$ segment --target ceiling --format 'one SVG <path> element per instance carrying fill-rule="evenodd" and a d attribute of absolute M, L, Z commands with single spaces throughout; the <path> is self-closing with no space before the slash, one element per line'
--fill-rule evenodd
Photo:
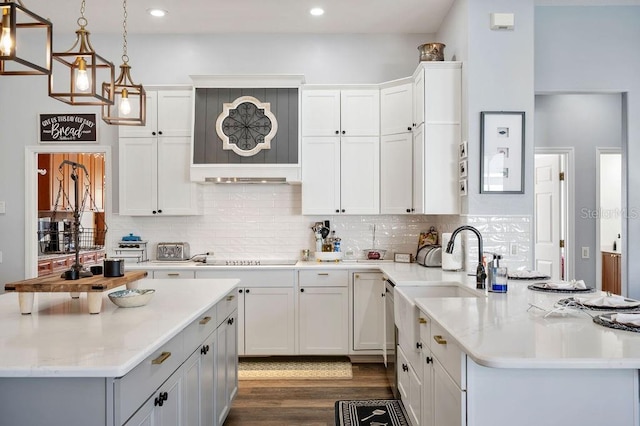
<path fill-rule="evenodd" d="M 410 34 L 415 33 L 435 33 L 455 0 L 201 0 L 130 0 L 127 5 L 127 32 L 151 34 L 168 33 L 174 34 L 187 33 L 388 33 Z M 81 0 L 22 0 L 26 7 L 33 12 L 52 21 L 55 34 L 72 33 L 78 28 L 77 20 L 80 15 Z M 88 22 L 87 29 L 92 33 L 122 33 L 123 3 L 119 0 L 86 0 L 85 18 Z M 640 0 L 535 0 L 536 5 L 640 5 Z M 169 12 L 164 18 L 153 18 L 146 11 L 151 8 L 162 8 Z M 309 9 L 320 6 L 325 10 L 325 15 L 318 17 L 310 16 Z"/>

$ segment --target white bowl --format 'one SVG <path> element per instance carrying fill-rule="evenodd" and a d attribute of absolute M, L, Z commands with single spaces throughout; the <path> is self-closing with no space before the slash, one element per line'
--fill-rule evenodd
<path fill-rule="evenodd" d="M 336 262 L 340 261 L 343 257 L 343 253 L 341 252 L 315 252 L 315 259 L 318 261 L 328 261 L 326 262 L 332 261 Z"/>
<path fill-rule="evenodd" d="M 143 306 L 147 304 L 155 292 L 155 289 L 128 289 L 126 290 L 121 290 L 109 293 L 109 299 L 115 304 L 120 307 L 126 308 Z"/>

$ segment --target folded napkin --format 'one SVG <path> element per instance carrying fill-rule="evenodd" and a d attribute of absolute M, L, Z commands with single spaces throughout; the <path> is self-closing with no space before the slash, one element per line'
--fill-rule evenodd
<path fill-rule="evenodd" d="M 618 295 L 613 295 L 609 296 L 604 296 L 588 298 L 582 297 L 573 297 L 577 302 L 581 303 L 586 306 L 607 307 L 615 308 L 630 307 L 635 307 L 640 306 L 640 301 L 635 300 L 627 299 L 622 296 Z"/>
<path fill-rule="evenodd" d="M 547 277 L 546 275 L 538 271 L 532 270 L 516 270 L 512 271 L 510 270 L 508 274 L 509 278 L 536 278 Z"/>
<path fill-rule="evenodd" d="M 639 327 L 640 327 L 640 313 L 619 313 L 612 315 L 611 319 L 618 323 Z"/>
<path fill-rule="evenodd" d="M 570 290 L 583 289 L 587 289 L 587 287 L 583 280 L 572 280 L 570 281 L 552 281 L 544 283 L 543 285 L 545 288 L 554 289 Z"/>

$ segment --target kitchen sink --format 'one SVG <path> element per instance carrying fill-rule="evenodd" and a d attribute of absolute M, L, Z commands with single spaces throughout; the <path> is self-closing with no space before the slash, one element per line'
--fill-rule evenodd
<path fill-rule="evenodd" d="M 400 331 L 400 339 L 406 341 L 409 347 L 414 347 L 415 342 L 419 342 L 419 320 L 420 312 L 418 308 L 415 304 L 415 299 L 420 298 L 447 297 L 484 297 L 486 296 L 483 290 L 478 290 L 464 286 L 457 282 L 440 282 L 432 284 L 426 284 L 422 286 L 396 286 L 394 289 L 394 315 L 396 325 Z"/>

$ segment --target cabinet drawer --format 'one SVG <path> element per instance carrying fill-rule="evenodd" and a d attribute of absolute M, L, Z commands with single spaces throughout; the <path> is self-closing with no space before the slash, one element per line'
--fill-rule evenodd
<path fill-rule="evenodd" d="M 299 286 L 320 287 L 324 286 L 339 287 L 346 287 L 348 284 L 348 271 L 344 270 L 307 270 L 303 271 L 299 271 Z"/>
<path fill-rule="evenodd" d="M 195 272 L 188 270 L 157 270 L 153 272 L 153 278 L 156 279 L 172 279 L 183 278 L 181 279 L 187 278 L 192 279 L 190 278 L 195 278 Z"/>
<path fill-rule="evenodd" d="M 466 355 L 461 351 L 460 347 L 456 344 L 448 333 L 437 323 L 431 323 L 431 340 L 430 345 L 433 355 L 437 358 L 444 368 L 454 381 L 462 390 L 466 390 Z"/>
<path fill-rule="evenodd" d="M 435 344 L 431 336 L 432 335 L 431 330 L 431 319 L 424 314 L 425 313 L 420 312 L 419 317 L 419 334 L 420 340 L 423 345 L 423 348 L 431 348 L 432 341 Z"/>
<path fill-rule="evenodd" d="M 224 321 L 233 311 L 237 309 L 238 305 L 238 299 L 237 294 L 235 289 L 221 299 L 216 305 L 217 309 L 217 317 L 216 326 Z"/>
<path fill-rule="evenodd" d="M 123 424 L 149 397 L 153 392 L 161 386 L 186 358 L 184 350 L 184 334 L 180 333 L 148 357 L 126 375 L 114 381 L 114 396 L 116 400 L 116 414 L 117 424 Z"/>
<path fill-rule="evenodd" d="M 196 278 L 208 278 L 225 279 L 223 278 L 239 279 L 238 287 L 293 287 L 294 283 L 294 269 L 286 270 L 239 270 L 238 268 L 224 269 L 211 269 L 204 267 L 196 272 Z"/>
<path fill-rule="evenodd" d="M 209 335 L 216 329 L 217 323 L 217 304 L 212 307 L 190 324 L 185 330 L 184 345 L 185 353 L 189 354 L 202 344 Z"/>

